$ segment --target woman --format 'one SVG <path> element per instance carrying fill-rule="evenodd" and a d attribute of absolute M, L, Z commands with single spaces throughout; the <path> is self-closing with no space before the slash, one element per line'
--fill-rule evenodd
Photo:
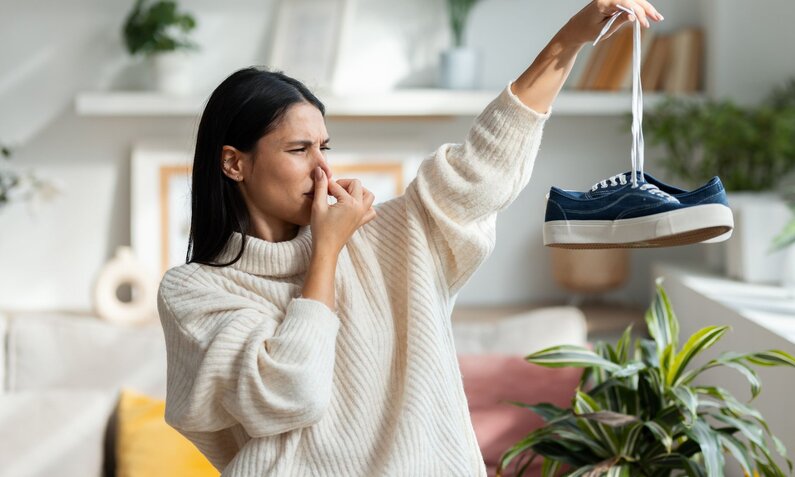
<path fill-rule="evenodd" d="M 404 195 L 373 207 L 374 196 L 355 179 L 332 180 L 324 152 L 329 148 L 322 103 L 299 82 L 284 75 L 250 68 L 234 73 L 213 92 L 200 122 L 193 168 L 191 243 L 187 263 L 168 270 L 159 288 L 158 307 L 168 349 L 167 422 L 192 441 L 225 476 L 485 476 L 486 471 L 470 420 L 451 332 L 449 317 L 458 292 L 494 248 L 496 214 L 510 204 L 528 183 L 546 119 L 582 45 L 594 40 L 618 3 L 632 9 L 645 27 L 663 17 L 645 0 L 596 0 L 572 17 L 519 78 L 512 82 L 478 115 L 463 144 L 444 144 L 424 162 Z M 623 15 L 608 35 L 635 17 Z M 329 193 L 337 202 L 329 206 Z"/>

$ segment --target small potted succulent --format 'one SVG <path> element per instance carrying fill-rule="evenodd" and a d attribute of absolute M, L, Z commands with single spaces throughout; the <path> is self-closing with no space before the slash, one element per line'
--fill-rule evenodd
<path fill-rule="evenodd" d="M 726 454 L 732 455 L 747 476 L 785 476 L 772 454 L 777 453 L 785 459 L 791 474 L 792 466 L 782 442 L 772 434 L 763 416 L 748 404 L 740 401 L 725 389 L 717 386 L 695 384 L 700 374 L 712 368 L 727 367 L 737 371 L 750 382 L 752 400 L 761 392 L 761 384 L 753 366 L 795 366 L 795 358 L 786 352 L 775 350 L 746 353 L 727 352 L 698 366 L 693 366 L 693 359 L 719 341 L 730 328 L 726 326 L 710 326 L 697 331 L 681 345 L 679 341 L 679 324 L 658 278 L 656 295 L 644 318 L 651 338 L 632 341 L 630 326 L 614 346 L 599 342 L 593 350 L 572 346 L 558 346 L 539 351 L 525 357 L 528 362 L 548 367 L 577 367 L 585 369 L 570 408 L 564 409 L 548 403 L 531 404 L 512 402 L 537 414 L 546 421 L 546 425 L 532 432 L 502 455 L 497 471 L 499 477 L 511 466 L 520 477 L 534 459 L 543 458 L 542 473 L 543 477 L 649 476 L 667 477 L 674 475 L 723 477 Z"/>
<path fill-rule="evenodd" d="M 146 0 L 137 0 L 126 19 L 123 29 L 123 37 L 128 52 L 134 56 L 142 56 L 152 61 L 155 73 L 155 84 L 158 91 L 171 94 L 187 94 L 191 92 L 192 84 L 192 77 L 190 69 L 191 53 L 199 49 L 198 45 L 189 38 L 189 33 L 195 29 L 196 21 L 191 14 L 178 11 L 176 2 L 171 0 L 162 0 L 148 5 Z"/>
<path fill-rule="evenodd" d="M 478 73 L 479 69 L 479 56 L 477 51 L 463 44 L 463 37 L 469 15 L 477 0 L 446 0 L 449 11 L 450 26 L 453 34 L 453 45 L 441 53 L 440 60 L 440 83 L 443 88 L 452 89 L 476 89 L 479 85 Z"/>

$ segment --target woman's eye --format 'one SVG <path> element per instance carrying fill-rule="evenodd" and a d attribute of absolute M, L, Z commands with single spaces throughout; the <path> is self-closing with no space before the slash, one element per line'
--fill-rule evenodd
<path fill-rule="evenodd" d="M 320 148 L 323 150 L 331 150 L 331 148 L 326 146 Z"/>

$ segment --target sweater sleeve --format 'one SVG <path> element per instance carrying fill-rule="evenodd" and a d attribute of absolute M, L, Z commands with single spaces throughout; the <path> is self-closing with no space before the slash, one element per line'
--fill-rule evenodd
<path fill-rule="evenodd" d="M 551 114 L 551 107 L 544 115 L 527 106 L 510 90 L 511 82 L 475 119 L 462 144 L 443 144 L 433 155 L 422 162 L 416 177 L 409 185 L 405 194 L 410 212 L 413 203 L 426 218 L 423 231 L 436 256 L 450 296 L 456 294 L 491 253 L 495 245 L 497 213 L 510 205 L 529 181 L 540 144 L 544 124 Z"/>
<path fill-rule="evenodd" d="M 164 278 L 158 293 L 158 309 L 167 344 L 167 382 L 166 421 L 177 430 L 207 432 L 217 431 L 240 423 L 251 437 L 265 437 L 312 425 L 320 420 L 328 406 L 331 398 L 336 338 L 340 323 L 337 315 L 324 304 L 316 300 L 298 297 L 292 300 L 284 311 L 272 317 L 253 307 L 251 301 L 216 288 L 185 285 L 170 286 Z"/>

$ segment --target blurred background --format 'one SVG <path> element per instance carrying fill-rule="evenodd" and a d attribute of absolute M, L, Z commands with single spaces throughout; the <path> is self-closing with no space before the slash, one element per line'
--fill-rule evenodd
<path fill-rule="evenodd" d="M 259 0 L 144 2 L 130 0 L 0 1 L 0 314 L 5 346 L 2 356 L 7 425 L 60 420 L 58 412 L 89 404 L 81 428 L 95 445 L 77 469 L 94 466 L 112 474 L 117 444 L 86 428 L 92 414 L 103 431 L 118 394 L 91 394 L 97 387 L 116 392 L 122 385 L 158 398 L 164 396 L 164 356 L 153 294 L 164 270 L 185 260 L 188 175 L 200 112 L 213 88 L 237 69 L 254 65 L 280 70 L 305 82 L 327 106 L 327 126 L 334 148 L 328 155 L 336 177 L 359 177 L 382 201 L 402 192 L 423 159 L 445 142 L 462 142 L 476 114 L 527 66 L 585 1 L 489 0 Z M 642 33 L 646 173 L 688 190 L 719 174 L 726 185 L 737 225 L 727 242 L 655 249 L 577 252 L 546 249 L 541 238 L 546 193 L 551 185 L 585 191 L 598 181 L 630 169 L 631 29 L 627 27 L 595 48 L 587 44 L 552 110 L 529 185 L 497 221 L 497 249 L 460 292 L 453 315 L 462 354 L 499 320 L 531 315 L 545 324 L 517 355 L 550 343 L 544 336 L 563 342 L 614 338 L 631 322 L 643 334 L 643 315 L 654 293 L 654 278 L 664 275 L 685 330 L 732 321 L 745 335 L 726 345 L 792 348 L 795 334 L 795 253 L 790 194 L 795 160 L 795 29 L 795 2 L 772 0 L 752 4 L 736 0 L 654 1 L 665 20 Z M 10 447 L 0 438 L 0 455 L 20 457 L 0 475 L 43 475 L 64 463 L 57 458 L 37 459 L 33 437 Z M 786 442 L 795 446 L 794 426 L 779 425 Z M 776 413 L 777 402 L 760 400 L 765 412 Z M 61 440 L 64 453 L 74 452 L 74 440 Z M 769 394 L 791 393 L 785 386 Z M 57 414 L 44 418 L 44 407 Z M 555 329 L 553 315 L 565 329 Z"/>

